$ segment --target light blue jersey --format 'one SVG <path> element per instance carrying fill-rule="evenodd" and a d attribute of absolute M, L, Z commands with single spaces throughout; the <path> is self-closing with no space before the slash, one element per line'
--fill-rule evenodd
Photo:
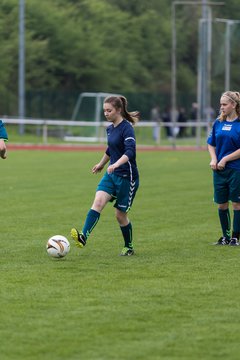
<path fill-rule="evenodd" d="M 226 120 L 221 122 L 217 119 L 214 124 L 211 132 L 207 140 L 208 144 L 216 148 L 216 154 L 218 162 L 225 156 L 230 154 L 240 149 L 240 120 L 239 118 L 233 121 L 228 121 Z M 230 168 L 235 169 L 240 171 L 240 158 L 235 160 L 229 161 L 226 164 L 226 168 Z"/>
<path fill-rule="evenodd" d="M 7 132 L 1 119 L 0 122 L 0 139 L 2 139 L 6 141 L 8 140 L 8 137 Z"/>

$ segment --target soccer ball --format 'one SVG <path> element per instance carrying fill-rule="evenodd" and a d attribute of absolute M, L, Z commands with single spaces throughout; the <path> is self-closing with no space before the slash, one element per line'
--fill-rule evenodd
<path fill-rule="evenodd" d="M 56 258 L 60 258 L 65 257 L 68 253 L 70 249 L 70 244 L 67 238 L 61 235 L 55 235 L 48 239 L 46 246 L 46 249 L 49 256 Z"/>

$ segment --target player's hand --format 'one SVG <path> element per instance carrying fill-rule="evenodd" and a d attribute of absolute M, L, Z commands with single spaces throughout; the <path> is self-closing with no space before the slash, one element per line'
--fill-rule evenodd
<path fill-rule="evenodd" d="M 95 165 L 92 169 L 92 173 L 95 174 L 101 172 L 101 170 L 105 167 L 99 163 Z"/>
<path fill-rule="evenodd" d="M 221 171 L 225 169 L 225 165 L 220 163 L 218 163 L 217 166 L 217 170 L 220 170 Z"/>
<path fill-rule="evenodd" d="M 226 165 L 226 161 L 225 158 L 220 159 L 222 160 L 217 164 L 217 169 L 221 171 L 222 169 L 223 171 Z"/>
<path fill-rule="evenodd" d="M 217 170 L 217 161 L 215 160 L 211 160 L 210 164 L 209 164 L 212 170 Z"/>
<path fill-rule="evenodd" d="M 107 173 L 109 174 L 112 174 L 114 172 L 115 168 L 116 168 L 114 164 L 110 165 L 107 169 Z"/>

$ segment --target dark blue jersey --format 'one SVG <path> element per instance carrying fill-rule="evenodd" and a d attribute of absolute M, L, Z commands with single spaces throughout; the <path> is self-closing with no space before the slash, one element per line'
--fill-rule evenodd
<path fill-rule="evenodd" d="M 131 179 L 135 179 L 139 177 L 136 161 L 136 143 L 134 131 L 133 126 L 127 120 L 123 120 L 120 124 L 115 127 L 112 123 L 106 130 L 107 134 L 108 146 L 106 153 L 110 158 L 110 165 L 113 164 L 120 159 L 122 155 L 126 155 L 129 159 L 129 161 L 114 170 L 114 173 L 119 176 L 124 177 Z"/>
<path fill-rule="evenodd" d="M 240 148 L 240 118 L 230 122 L 226 120 L 221 122 L 222 121 L 216 120 L 207 141 L 208 144 L 214 146 L 216 150 L 217 161 L 219 162 L 223 157 L 232 153 Z M 235 160 L 229 161 L 226 164 L 226 168 L 231 168 L 235 169 L 240 170 L 240 158 Z"/>
<path fill-rule="evenodd" d="M 7 132 L 1 119 L 0 122 L 0 139 L 8 140 L 8 137 Z"/>

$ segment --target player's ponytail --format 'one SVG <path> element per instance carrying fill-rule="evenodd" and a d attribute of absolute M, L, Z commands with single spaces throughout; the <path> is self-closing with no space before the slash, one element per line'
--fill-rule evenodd
<path fill-rule="evenodd" d="M 140 113 L 138 111 L 128 112 L 127 107 L 127 100 L 124 96 L 120 96 L 120 98 L 122 102 L 123 106 L 122 107 L 122 113 L 123 117 L 134 125 L 139 119 L 140 115 Z"/>
<path fill-rule="evenodd" d="M 236 112 L 239 118 L 240 118 L 240 94 L 239 92 L 235 92 L 236 100 Z"/>

